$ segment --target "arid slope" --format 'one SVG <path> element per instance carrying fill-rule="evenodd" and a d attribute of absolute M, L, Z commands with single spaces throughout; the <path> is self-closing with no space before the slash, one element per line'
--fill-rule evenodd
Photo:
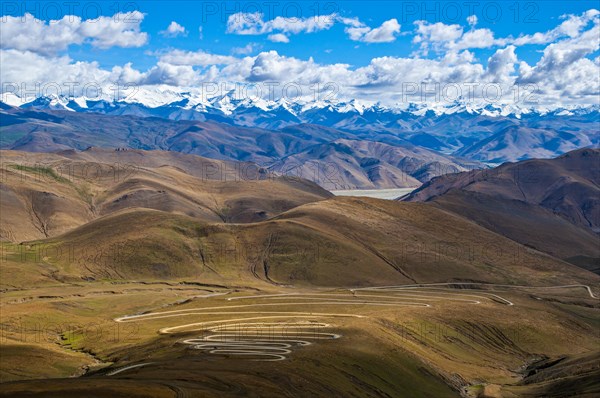
<path fill-rule="evenodd" d="M 65 151 L 59 154 L 39 154 L 10 151 L 1 151 L 1 197 L 2 221 L 0 227 L 0 239 L 16 242 L 55 236 L 115 211 L 133 208 L 149 208 L 175 214 L 183 214 L 208 222 L 249 222 L 263 220 L 302 204 L 330 197 L 330 193 L 311 182 L 291 177 L 277 177 L 251 163 L 227 162 L 170 152 L 129 150 L 125 151 L 92 149 L 81 152 Z"/>
<path fill-rule="evenodd" d="M 506 164 L 491 170 L 481 170 L 438 177 L 411 194 L 405 201 L 427 202 L 468 218 L 487 228 L 521 243 L 600 273 L 600 149 L 581 149 L 554 159 L 543 160 L 539 159 Z"/>

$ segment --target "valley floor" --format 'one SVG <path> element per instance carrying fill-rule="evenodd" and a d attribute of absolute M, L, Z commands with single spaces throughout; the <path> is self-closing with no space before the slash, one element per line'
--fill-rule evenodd
<path fill-rule="evenodd" d="M 598 292 L 588 286 L 518 287 L 466 283 L 350 288 L 296 288 L 259 283 L 236 286 L 173 281 L 122 282 L 114 281 L 75 282 L 39 281 L 28 284 L 4 274 L 3 278 L 1 362 L 2 396 L 76 397 L 93 393 L 97 396 L 159 397 L 236 396 L 458 397 L 505 397 L 528 396 L 562 396 L 598 393 L 598 385 L 589 381 L 599 374 L 594 358 L 598 358 Z M 568 376 L 561 373 L 560 366 L 569 366 Z M 574 378 L 584 382 L 573 385 Z"/>

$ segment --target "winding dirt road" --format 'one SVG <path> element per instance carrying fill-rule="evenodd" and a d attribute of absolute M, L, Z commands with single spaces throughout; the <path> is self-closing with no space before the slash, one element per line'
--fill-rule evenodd
<path fill-rule="evenodd" d="M 498 288 L 540 289 L 585 288 L 590 297 L 597 299 L 588 285 L 543 286 L 539 287 L 458 282 L 357 288 L 326 292 L 262 294 L 230 297 L 225 300 L 232 304 L 217 306 L 203 307 L 128 315 L 116 318 L 115 322 L 135 322 L 195 316 L 210 317 L 226 315 L 230 318 L 189 323 L 183 323 L 158 329 L 160 334 L 168 334 L 199 331 L 201 336 L 181 341 L 194 349 L 205 351 L 210 354 L 244 358 L 262 361 L 278 361 L 286 359 L 294 348 L 310 345 L 317 340 L 333 340 L 343 337 L 340 333 L 325 331 L 336 326 L 320 320 L 340 318 L 365 318 L 369 316 L 357 313 L 290 311 L 289 307 L 298 306 L 304 308 L 315 306 L 343 306 L 349 308 L 372 306 L 414 307 L 429 308 L 437 302 L 451 302 L 479 305 L 484 302 L 515 307 L 513 302 L 497 294 L 474 289 L 458 289 L 450 287 L 465 285 Z M 144 363 L 123 367 L 106 375 L 112 375 L 149 364 Z M 196 297 L 207 298 L 230 293 L 228 292 Z M 233 304 L 234 301 L 251 301 L 251 304 Z M 286 311 L 276 311 L 277 307 L 285 307 Z"/>

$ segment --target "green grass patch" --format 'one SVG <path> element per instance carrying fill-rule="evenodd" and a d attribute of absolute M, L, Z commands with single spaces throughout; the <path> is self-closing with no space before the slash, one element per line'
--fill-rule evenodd
<path fill-rule="evenodd" d="M 13 164 L 8 165 L 17 170 L 33 174 L 37 174 L 40 179 L 44 178 L 46 176 L 51 178 L 58 182 L 65 183 L 70 183 L 71 181 L 57 174 L 52 168 L 48 167 L 41 167 L 39 166 L 35 167 L 23 165 Z"/>

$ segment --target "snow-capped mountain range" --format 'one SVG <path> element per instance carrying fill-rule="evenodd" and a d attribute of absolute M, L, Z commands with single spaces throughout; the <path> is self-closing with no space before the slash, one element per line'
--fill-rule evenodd
<path fill-rule="evenodd" d="M 517 104 L 499 104 L 458 101 L 451 103 L 414 103 L 386 106 L 379 103 L 360 100 L 291 100 L 284 98 L 269 100 L 261 98 L 241 98 L 235 90 L 228 91 L 223 94 L 208 97 L 197 91 L 177 91 L 165 86 L 137 88 L 116 100 L 107 96 L 95 98 L 59 96 L 54 94 L 35 98 L 23 99 L 12 93 L 5 93 L 0 96 L 1 101 L 11 106 L 25 108 L 87 112 L 117 115 L 154 116 L 176 120 L 212 120 L 246 126 L 269 128 L 277 128 L 300 123 L 312 123 L 329 125 L 353 115 L 377 124 L 405 118 L 459 114 L 520 118 L 530 116 L 565 116 L 582 115 L 600 112 L 600 105 L 573 106 L 554 108 L 547 108 L 539 106 L 521 106 Z"/>
<path fill-rule="evenodd" d="M 1 148 L 35 151 L 50 151 L 97 146 L 171 150 L 228 160 L 249 161 L 288 168 L 297 163 L 304 165 L 314 161 L 343 165 L 355 164 L 353 177 L 344 182 L 344 186 L 373 187 L 390 186 L 425 180 L 441 171 L 421 166 L 426 164 L 438 169 L 457 171 L 472 167 L 471 162 L 490 165 L 533 158 L 550 158 L 579 148 L 600 146 L 600 105 L 546 109 L 539 107 L 521 107 L 517 105 L 479 104 L 456 102 L 449 104 L 413 104 L 390 106 L 358 100 L 342 101 L 241 98 L 233 91 L 207 98 L 192 90 L 183 92 L 161 87 L 140 88 L 121 99 L 73 97 L 51 95 L 25 101 L 7 92 L 1 96 L 0 111 L 5 139 Z M 406 159 L 419 159 L 417 168 L 411 162 L 409 179 L 406 175 L 406 167 L 395 164 Z M 416 155 L 400 155 L 400 150 L 427 151 Z M 379 177 L 366 178 L 370 173 Z"/>

